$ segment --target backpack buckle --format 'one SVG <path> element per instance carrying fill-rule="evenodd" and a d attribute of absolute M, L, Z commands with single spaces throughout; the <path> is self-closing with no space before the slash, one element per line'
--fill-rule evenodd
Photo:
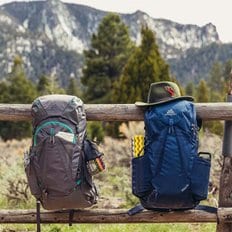
<path fill-rule="evenodd" d="M 42 199 L 47 199 L 48 197 L 48 193 L 46 189 L 43 189 L 42 192 Z"/>

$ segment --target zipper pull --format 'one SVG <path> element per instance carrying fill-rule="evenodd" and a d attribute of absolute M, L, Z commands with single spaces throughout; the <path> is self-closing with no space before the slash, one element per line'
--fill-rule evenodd
<path fill-rule="evenodd" d="M 50 131 L 50 143 L 54 144 L 55 142 L 55 132 L 54 128 L 51 128 Z"/>

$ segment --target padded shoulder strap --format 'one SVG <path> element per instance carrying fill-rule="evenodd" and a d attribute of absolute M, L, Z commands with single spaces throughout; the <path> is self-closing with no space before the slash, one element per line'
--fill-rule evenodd
<path fill-rule="evenodd" d="M 169 129 L 170 128 L 165 128 L 163 132 L 163 136 L 161 141 L 160 142 L 157 146 L 157 152 L 158 160 L 155 170 L 155 176 L 159 173 L 161 168 L 162 168 L 162 164 L 164 155 L 165 145 L 166 142 Z"/>
<path fill-rule="evenodd" d="M 180 152 L 179 155 L 180 153 L 180 158 L 182 167 L 187 177 L 190 177 L 190 171 L 192 168 L 192 162 L 186 162 L 186 157 L 188 157 L 188 153 L 190 152 L 185 149 L 185 144 L 182 143 L 184 142 L 180 139 L 180 135 L 183 135 L 182 131 L 180 129 L 176 128 L 175 131 L 176 137 L 178 148 Z"/>
<path fill-rule="evenodd" d="M 197 210 L 202 210 L 209 213 L 217 213 L 217 208 L 215 207 L 204 205 L 199 205 L 194 208 Z"/>
<path fill-rule="evenodd" d="M 128 209 L 128 213 L 127 211 L 128 215 L 130 215 L 131 216 L 141 212 L 145 209 L 144 208 L 141 204 L 139 204 L 135 206 L 129 210 Z"/>
<path fill-rule="evenodd" d="M 199 115 L 196 115 L 197 124 L 198 128 L 198 130 L 200 130 L 202 126 L 202 120 Z"/>

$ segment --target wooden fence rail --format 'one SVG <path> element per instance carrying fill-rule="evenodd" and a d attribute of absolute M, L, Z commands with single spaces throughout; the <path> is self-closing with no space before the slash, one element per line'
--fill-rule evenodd
<path fill-rule="evenodd" d="M 139 121 L 143 120 L 143 108 L 135 106 L 134 104 L 86 104 L 85 107 L 86 112 L 87 120 L 92 121 Z M 232 103 L 226 102 L 222 102 L 220 103 L 195 103 L 197 111 L 197 113 L 202 119 L 207 120 L 232 120 Z M 31 115 L 30 111 L 31 105 L 27 104 L 0 104 L 0 121 L 23 121 L 31 119 Z"/>
<path fill-rule="evenodd" d="M 98 209 L 86 210 L 79 210 L 74 214 L 73 223 L 146 223 L 193 222 L 212 222 L 217 223 L 217 232 L 232 232 L 232 154 L 226 153 L 223 158 L 223 165 L 221 173 L 219 200 L 219 207 L 215 212 L 211 213 L 201 210 L 192 210 L 169 212 L 159 212 L 147 211 L 131 216 L 128 215 L 126 210 L 102 210 Z M 85 107 L 87 120 L 92 121 L 143 121 L 143 108 L 135 106 L 134 104 L 86 104 Z M 227 134 L 227 142 L 228 144 L 232 143 L 232 99 L 230 102 L 212 103 L 195 103 L 198 115 L 204 120 L 226 120 L 227 123 L 230 122 L 231 132 Z M 0 121 L 26 121 L 31 120 L 31 115 L 30 111 L 31 105 L 27 104 L 0 104 Z M 0 210 L 0 223 L 36 223 L 36 212 L 32 210 Z M 66 211 L 41 211 L 41 223 L 69 223 L 69 213 Z"/>
<path fill-rule="evenodd" d="M 107 210 L 103 209 L 83 210 L 79 210 L 75 211 L 74 216 L 72 222 L 75 223 L 141 223 L 172 223 L 176 222 L 180 223 L 191 222 L 204 222 L 204 223 L 221 221 L 232 222 L 232 218 L 228 217 L 232 214 L 232 209 L 226 209 L 222 208 L 218 209 L 218 213 L 211 213 L 200 210 L 190 210 L 174 212 L 161 212 L 145 211 L 141 213 L 130 216 L 128 215 L 126 210 L 115 209 Z M 36 210 L 0 210 L 0 223 L 36 223 Z M 41 211 L 41 223 L 69 223 L 69 215 L 68 211 Z"/>
<path fill-rule="evenodd" d="M 201 210 L 195 210 L 175 211 L 169 212 L 147 211 L 131 216 L 128 215 L 127 210 L 121 209 L 110 209 L 76 210 L 73 218 L 72 222 L 77 224 L 86 223 L 195 223 L 193 222 L 202 223 L 217 223 L 221 224 L 226 223 L 232 223 L 232 208 L 218 208 L 216 212 L 208 212 Z M 36 223 L 36 210 L 0 210 L 0 223 L 25 224 L 32 223 Z M 69 223 L 69 211 L 65 210 L 61 211 L 45 211 L 45 210 L 41 212 L 41 223 Z"/>

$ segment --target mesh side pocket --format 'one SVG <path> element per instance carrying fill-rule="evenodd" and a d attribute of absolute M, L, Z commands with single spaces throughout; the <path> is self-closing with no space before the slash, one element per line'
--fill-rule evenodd
<path fill-rule="evenodd" d="M 28 184 L 30 188 L 32 195 L 34 195 L 37 199 L 40 198 L 41 194 L 41 192 L 40 188 L 38 184 L 38 180 L 35 171 L 32 161 L 32 154 L 27 152 L 24 155 L 24 164 L 26 176 L 27 176 Z"/>
<path fill-rule="evenodd" d="M 191 177 L 191 188 L 195 199 L 200 201 L 206 199 L 208 194 L 208 188 L 210 172 L 211 161 L 209 159 L 205 159 L 201 157 L 197 156 L 194 160 Z"/>
<path fill-rule="evenodd" d="M 145 194 L 151 190 L 151 181 L 150 183 L 151 177 L 150 166 L 148 157 L 145 155 L 143 155 L 143 156 L 135 158 L 132 159 L 132 192 L 135 196 L 140 197 L 144 196 Z"/>

